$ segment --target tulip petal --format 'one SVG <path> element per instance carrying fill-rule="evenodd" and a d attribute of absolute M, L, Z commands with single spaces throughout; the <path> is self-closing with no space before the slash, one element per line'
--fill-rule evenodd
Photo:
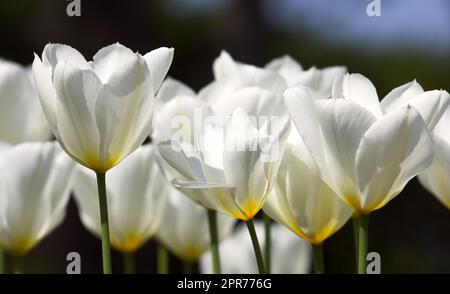
<path fill-rule="evenodd" d="M 64 144 L 72 157 L 85 165 L 95 165 L 99 160 L 99 145 L 100 141 L 99 134 L 96 124 L 94 110 L 95 100 L 102 86 L 101 82 L 91 70 L 81 70 L 73 67 L 65 63 L 59 63 L 55 69 L 54 78 L 54 85 L 58 95 L 57 116 L 58 131 Z"/>
<path fill-rule="evenodd" d="M 167 78 L 162 84 L 159 90 L 157 95 L 157 99 L 158 101 L 166 103 L 178 96 L 189 96 L 193 97 L 197 94 L 188 86 L 177 80 L 171 78 Z"/>
<path fill-rule="evenodd" d="M 376 90 L 374 86 L 370 80 L 360 74 L 346 74 L 346 75 L 336 78 L 333 84 L 332 95 L 333 98 L 344 98 L 353 101 L 357 103 L 361 106 L 372 112 L 374 116 L 379 117 L 383 114 L 382 113 Z"/>
<path fill-rule="evenodd" d="M 403 107 L 408 105 L 411 100 L 416 96 L 424 92 L 424 91 L 420 84 L 415 80 L 413 81 L 398 87 L 392 90 L 384 97 L 380 103 L 382 109 L 385 114 L 392 111 L 399 107 Z"/>
<path fill-rule="evenodd" d="M 52 78 L 53 80 L 53 75 L 58 63 L 66 63 L 73 67 L 76 67 L 80 69 L 91 69 L 88 63 L 81 53 L 76 49 L 66 45 L 60 44 L 47 44 L 44 48 L 42 55 L 42 61 L 45 66 L 51 67 L 52 71 Z"/>
<path fill-rule="evenodd" d="M 419 111 L 419 112 L 426 123 L 429 130 L 433 130 L 436 125 L 441 118 L 444 113 L 448 108 L 450 103 L 450 96 L 448 92 L 441 90 L 436 90 L 432 91 L 428 91 L 418 95 L 411 100 L 409 104 Z"/>
<path fill-rule="evenodd" d="M 419 112 L 412 107 L 404 107 L 389 113 L 373 124 L 362 139 L 357 155 L 356 164 L 358 175 L 358 183 L 362 196 L 357 208 L 359 212 L 368 213 L 382 207 L 398 194 L 403 189 L 407 182 L 431 164 L 433 157 L 433 146 L 431 137 Z"/>
<path fill-rule="evenodd" d="M 171 48 L 162 47 L 151 51 L 144 55 L 144 59 L 146 60 L 148 67 L 150 71 L 151 81 L 152 79 L 153 95 L 159 90 L 162 83 L 168 72 L 173 59 L 174 51 L 175 50 Z"/>

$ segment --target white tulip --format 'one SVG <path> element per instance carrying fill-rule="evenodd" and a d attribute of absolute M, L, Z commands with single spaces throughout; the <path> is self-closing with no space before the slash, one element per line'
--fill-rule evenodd
<path fill-rule="evenodd" d="M 52 131 L 64 150 L 76 161 L 97 172 L 103 173 L 116 165 L 124 158 L 140 146 L 151 131 L 152 115 L 154 96 L 159 88 L 170 66 L 173 55 L 173 49 L 161 48 L 152 51 L 143 56 L 117 43 L 100 49 L 91 62 L 87 62 L 78 51 L 66 45 L 48 44 L 42 54 L 42 61 L 36 54 L 33 64 L 33 76 L 42 106 Z"/>
<path fill-rule="evenodd" d="M 324 99 L 330 97 L 333 83 L 335 79 L 344 75 L 347 71 L 346 67 L 342 66 L 338 66 L 326 67 L 322 69 L 319 69 L 314 66 L 307 70 L 304 70 L 300 64 L 291 57 L 287 55 L 275 59 L 268 63 L 265 68 L 275 71 L 285 79 L 287 87 L 304 86 L 312 89 L 321 94 Z"/>
<path fill-rule="evenodd" d="M 309 273 L 311 266 L 311 247 L 309 244 L 278 224 L 272 225 L 271 240 L 271 272 L 275 274 L 304 274 Z M 222 262 L 222 272 L 225 274 L 254 274 L 258 273 L 257 265 L 254 256 L 251 239 L 246 231 L 246 227 L 241 224 L 231 236 L 221 242 L 220 247 L 220 254 Z M 211 262 L 211 255 L 208 251 L 200 260 L 200 268 L 202 273 L 212 273 Z M 260 221 L 255 222 L 255 227 L 259 240 L 261 240 L 261 247 L 265 247 L 264 226 Z"/>
<path fill-rule="evenodd" d="M 32 83 L 30 68 L 8 61 L 0 59 L 0 141 L 12 144 L 17 144 L 30 141 L 45 141 L 51 138 L 51 133 L 46 119 L 42 111 L 36 91 Z"/>
<path fill-rule="evenodd" d="M 287 130 L 286 123 L 281 122 L 270 130 L 268 123 L 258 129 L 252 124 L 251 120 L 242 109 L 237 109 L 225 125 L 212 124 L 205 126 L 200 135 L 197 148 L 193 150 L 190 144 L 181 144 L 176 141 L 166 141 L 159 145 L 160 152 L 165 161 L 183 177 L 174 181 L 174 185 L 188 195 L 195 201 L 210 209 L 216 210 L 245 221 L 252 219 L 258 213 L 270 192 L 274 183 L 284 143 L 284 138 Z"/>
<path fill-rule="evenodd" d="M 111 243 L 114 248 L 124 253 L 135 252 L 156 233 L 162 219 L 168 191 L 170 185 L 164 178 L 159 165 L 159 158 L 151 145 L 145 145 L 139 148 L 119 165 L 110 170 L 106 179 Z M 81 220 L 84 226 L 95 235 L 100 236 L 101 232 L 97 186 L 94 173 L 88 169 L 80 167 L 75 177 L 74 186 L 74 192 Z"/>
<path fill-rule="evenodd" d="M 74 169 L 74 163 L 60 149 L 56 142 L 42 143 L 22 143 L 3 151 L 0 155 L 0 237 L 0 248 L 14 255 L 24 255 L 63 221 L 70 193 L 72 176 Z"/>
<path fill-rule="evenodd" d="M 317 95 L 312 90 L 300 87 L 290 89 L 285 92 L 285 102 L 293 120 L 304 142 L 318 167 L 322 178 L 347 204 L 355 209 L 357 214 L 367 214 L 374 210 L 379 209 L 400 193 L 409 180 L 414 177 L 430 165 L 433 159 L 433 144 L 425 122 L 419 112 L 412 106 L 399 107 L 387 113 L 383 113 L 374 88 L 368 79 L 360 75 L 345 76 L 341 94 L 346 99 L 316 99 Z M 430 117 L 441 111 L 437 109 Z"/>
<path fill-rule="evenodd" d="M 276 184 L 271 194 L 268 198 L 263 208 L 265 213 L 275 220 L 312 244 L 321 244 L 344 225 L 353 214 L 353 210 L 342 201 L 338 197 L 334 191 L 322 180 L 314 162 L 301 139 L 291 140 L 292 137 L 299 136 L 296 129 L 292 127 L 291 132 L 296 133 L 289 137 L 289 142 L 285 150 L 278 174 Z"/>
<path fill-rule="evenodd" d="M 188 262 L 195 262 L 203 253 L 209 249 L 210 245 L 210 239 L 207 214 L 205 208 L 197 204 L 177 190 L 172 188 L 169 195 L 163 220 L 158 231 L 158 239 L 175 255 L 181 259 Z M 217 218 L 219 241 L 230 234 L 236 220 L 218 212 Z"/>
<path fill-rule="evenodd" d="M 433 136 L 435 156 L 432 165 L 420 174 L 418 178 L 421 184 L 443 204 L 450 210 L 450 129 L 449 131 L 450 124 L 450 109 L 448 108 L 434 129 Z"/>

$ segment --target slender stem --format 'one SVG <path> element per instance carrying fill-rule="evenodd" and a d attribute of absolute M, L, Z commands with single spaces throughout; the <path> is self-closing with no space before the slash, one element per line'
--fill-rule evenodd
<path fill-rule="evenodd" d="M 186 274 L 191 274 L 193 273 L 194 263 L 190 261 L 184 261 L 183 264 L 183 273 Z"/>
<path fill-rule="evenodd" d="M 358 274 L 365 274 L 366 272 L 366 259 L 368 251 L 368 227 L 369 215 L 365 215 L 361 214 L 359 217 L 359 228 L 358 249 Z"/>
<path fill-rule="evenodd" d="M 160 274 L 168 274 L 169 272 L 169 255 L 168 251 L 164 245 L 160 244 L 158 244 L 157 253 L 157 273 Z"/>
<path fill-rule="evenodd" d="M 22 274 L 24 273 L 25 263 L 25 256 L 19 255 L 10 256 L 12 257 L 13 266 L 13 270 L 14 274 Z"/>
<path fill-rule="evenodd" d="M 5 272 L 5 258 L 6 260 L 5 253 L 2 251 L 0 251 L 0 274 L 4 274 Z"/>
<path fill-rule="evenodd" d="M 108 211 L 106 190 L 105 173 L 97 172 L 97 180 L 99 199 L 101 225 L 102 252 L 103 270 L 103 274 L 112 274 L 111 261 L 111 256 L 110 241 L 109 230 Z"/>
<path fill-rule="evenodd" d="M 323 274 L 325 273 L 324 268 L 323 249 L 323 245 L 321 244 L 314 244 L 312 245 L 313 249 L 313 256 L 314 270 L 314 274 Z"/>
<path fill-rule="evenodd" d="M 123 259 L 124 271 L 125 274 L 135 274 L 136 272 L 136 265 L 134 252 L 130 252 L 126 253 L 123 253 L 122 255 Z"/>
<path fill-rule="evenodd" d="M 211 244 L 210 244 L 212 256 L 213 269 L 213 273 L 216 274 L 220 274 L 221 272 L 220 256 L 219 251 L 218 231 L 217 224 L 217 216 L 216 212 L 210 209 L 207 209 L 208 217 L 209 230 L 210 236 L 210 240 Z"/>
<path fill-rule="evenodd" d="M 250 234 L 254 250 L 257 263 L 259 271 L 260 274 L 264 274 L 266 273 L 265 269 L 264 262 L 260 246 L 258 240 L 253 221 L 251 218 L 250 220 L 246 221 L 247 226 L 249 233 Z"/>
<path fill-rule="evenodd" d="M 359 218 L 354 216 L 352 218 L 353 229 L 354 243 L 355 261 L 355 267 L 357 273 L 358 271 L 358 256 L 359 238 Z"/>
<path fill-rule="evenodd" d="M 264 259 L 266 270 L 266 271 L 269 275 L 271 271 L 271 247 L 272 243 L 271 232 L 271 226 L 272 222 L 268 215 L 264 214 L 265 235 L 264 252 Z"/>

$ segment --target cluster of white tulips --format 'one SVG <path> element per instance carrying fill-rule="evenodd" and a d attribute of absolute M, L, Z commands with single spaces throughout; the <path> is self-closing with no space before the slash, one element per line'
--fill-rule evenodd
<path fill-rule="evenodd" d="M 307 70 L 289 56 L 279 57 L 262 68 L 238 62 L 224 51 L 213 63 L 214 80 L 197 93 L 182 82 L 166 77 L 174 55 L 173 48 L 159 48 L 142 56 L 117 43 L 103 48 L 89 62 L 75 49 L 65 45 L 48 44 L 29 69 L 8 61 L 0 60 L 0 249 L 14 258 L 16 272 L 22 271 L 23 257 L 62 222 L 70 195 L 74 196 L 83 226 L 102 240 L 103 273 L 112 273 L 110 247 L 123 253 L 125 271 L 132 274 L 135 270 L 133 254 L 151 238 L 158 242 L 158 273 L 169 273 L 168 251 L 182 260 L 185 273 L 191 273 L 193 264 L 199 263 L 201 273 L 308 273 L 312 259 L 315 273 L 324 273 L 322 244 L 352 218 L 354 223 L 358 273 L 365 273 L 368 248 L 368 217 L 371 212 L 381 208 L 401 192 L 407 183 L 417 175 L 424 186 L 450 209 L 450 95 L 444 90 L 424 91 L 416 80 L 394 89 L 380 101 L 374 85 L 361 74 L 348 74 L 346 67 L 311 68 Z M 262 209 L 263 219 L 254 222 Z M 238 219 L 247 225 L 235 225 Z"/>

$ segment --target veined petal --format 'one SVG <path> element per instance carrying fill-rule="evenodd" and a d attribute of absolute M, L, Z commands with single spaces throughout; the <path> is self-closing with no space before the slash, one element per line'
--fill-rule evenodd
<path fill-rule="evenodd" d="M 384 97 L 380 103 L 382 109 L 384 113 L 391 112 L 399 107 L 403 107 L 408 105 L 411 100 L 416 96 L 424 92 L 424 91 L 420 84 L 415 80 L 398 87 L 392 90 Z"/>
<path fill-rule="evenodd" d="M 99 148 L 100 139 L 95 118 L 94 109 L 95 100 L 102 86 L 101 82 L 91 70 L 81 70 L 73 67 L 65 63 L 59 63 L 55 69 L 54 78 L 54 84 L 57 94 L 58 99 L 57 106 L 57 118 L 58 132 L 65 146 L 72 157 L 84 165 L 93 168 L 98 164 Z"/>
<path fill-rule="evenodd" d="M 53 80 L 53 75 L 57 65 L 60 62 L 69 64 L 70 66 L 75 67 L 81 69 L 91 69 L 88 63 L 81 53 L 77 50 L 69 46 L 61 44 L 54 44 L 48 43 L 44 48 L 42 55 L 42 61 L 45 67 L 50 67 L 52 75 L 51 76 Z"/>
<path fill-rule="evenodd" d="M 427 125 L 428 129 L 432 131 L 444 113 L 448 109 L 450 102 L 450 97 L 449 93 L 443 90 L 436 90 L 432 91 L 428 91 L 418 95 L 410 100 L 409 104 L 413 106 L 418 110 Z"/>
<path fill-rule="evenodd" d="M 354 101 L 371 112 L 372 112 L 374 116 L 379 117 L 383 114 L 382 113 L 376 90 L 374 86 L 370 80 L 360 74 L 346 74 L 346 75 L 336 78 L 333 84 L 332 95 L 333 98 L 343 98 Z"/>
<path fill-rule="evenodd" d="M 438 137 L 434 137 L 434 148 L 435 152 L 434 159 L 432 165 L 419 174 L 418 178 L 421 184 L 443 204 L 450 210 L 450 181 L 448 180 L 450 177 L 450 145 L 445 141 Z"/>
<path fill-rule="evenodd" d="M 398 194 L 400 193 L 408 181 L 430 165 L 433 159 L 433 146 L 432 139 L 419 112 L 412 107 L 404 107 L 391 112 L 374 123 L 364 136 L 358 149 L 356 164 L 359 187 L 362 195 L 359 203 L 354 204 L 357 212 L 368 213 L 382 207 Z"/>
<path fill-rule="evenodd" d="M 162 47 L 151 51 L 144 55 L 144 59 L 146 60 L 148 67 L 150 71 L 151 81 L 152 79 L 153 94 L 156 94 L 160 87 L 169 69 L 172 62 L 175 49 L 171 48 Z"/>

